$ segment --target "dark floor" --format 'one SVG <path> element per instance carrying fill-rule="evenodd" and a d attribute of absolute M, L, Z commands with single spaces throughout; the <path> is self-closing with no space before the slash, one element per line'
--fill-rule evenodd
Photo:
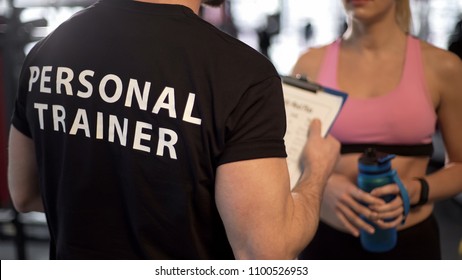
<path fill-rule="evenodd" d="M 448 260 L 462 260 L 462 200 L 460 204 L 455 199 L 451 199 L 438 203 L 435 209 L 435 214 L 440 226 L 442 253 L 443 259 Z M 25 259 L 39 260 L 48 259 L 48 233 L 43 218 L 40 216 L 27 217 L 26 223 L 30 225 L 24 229 L 28 234 L 29 239 L 27 239 L 25 249 Z M 14 245 L 14 241 L 11 237 L 15 229 L 12 224 L 4 223 L 2 225 L 3 239 L 0 235 L 0 260 L 11 260 L 18 259 L 17 251 Z"/>

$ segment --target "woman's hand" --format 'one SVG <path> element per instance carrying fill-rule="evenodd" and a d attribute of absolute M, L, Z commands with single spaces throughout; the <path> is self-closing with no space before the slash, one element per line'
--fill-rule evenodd
<path fill-rule="evenodd" d="M 378 219 L 379 215 L 374 209 L 376 208 L 381 209 L 385 204 L 384 200 L 378 197 L 365 192 L 360 189 L 346 177 L 342 175 L 334 173 L 329 179 L 324 194 L 321 212 L 321 216 L 327 216 L 334 217 L 353 235 L 358 237 L 360 233 L 360 228 L 370 233 L 374 233 L 374 227 L 369 224 L 360 217 L 362 216 L 374 222 Z"/>
<path fill-rule="evenodd" d="M 394 228 L 400 225 L 404 218 L 403 214 L 404 210 L 403 201 L 401 197 L 400 192 L 398 185 L 394 184 L 390 184 L 381 187 L 375 188 L 370 194 L 374 196 L 379 198 L 388 195 L 395 195 L 395 198 L 389 202 L 381 205 L 370 205 L 369 208 L 373 211 L 377 213 L 377 219 L 373 222 L 381 228 L 385 229 Z"/>

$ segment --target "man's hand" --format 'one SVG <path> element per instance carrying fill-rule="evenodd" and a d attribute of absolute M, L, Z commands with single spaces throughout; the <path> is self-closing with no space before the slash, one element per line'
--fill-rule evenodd
<path fill-rule="evenodd" d="M 321 136 L 321 121 L 315 118 L 311 123 L 306 144 L 305 145 L 302 160 L 304 167 L 302 177 L 309 176 L 312 181 L 317 180 L 321 185 L 325 185 L 325 183 L 332 172 L 339 158 L 340 144 L 335 138 L 329 135 L 325 138 Z"/>

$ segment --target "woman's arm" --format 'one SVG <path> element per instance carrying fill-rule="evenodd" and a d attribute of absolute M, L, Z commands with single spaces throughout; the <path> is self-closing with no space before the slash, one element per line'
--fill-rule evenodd
<path fill-rule="evenodd" d="M 438 171 L 426 177 L 429 184 L 429 201 L 436 201 L 448 198 L 462 192 L 462 62 L 455 54 L 440 50 L 431 49 L 427 51 L 427 58 L 428 64 L 426 67 L 432 69 L 430 77 L 430 82 L 434 84 L 440 98 L 437 110 L 439 125 L 441 131 L 447 154 L 447 160 L 445 167 Z"/>

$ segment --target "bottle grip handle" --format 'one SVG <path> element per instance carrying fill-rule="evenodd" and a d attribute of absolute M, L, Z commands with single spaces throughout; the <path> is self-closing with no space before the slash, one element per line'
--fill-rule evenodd
<path fill-rule="evenodd" d="M 402 224 L 404 224 L 407 216 L 409 214 L 410 210 L 410 201 L 408 193 L 402 182 L 399 177 L 396 171 L 397 170 L 392 170 L 392 176 L 394 181 L 398 186 L 400 191 L 400 195 L 402 199 L 404 211 L 403 212 L 404 218 L 402 222 Z"/>

